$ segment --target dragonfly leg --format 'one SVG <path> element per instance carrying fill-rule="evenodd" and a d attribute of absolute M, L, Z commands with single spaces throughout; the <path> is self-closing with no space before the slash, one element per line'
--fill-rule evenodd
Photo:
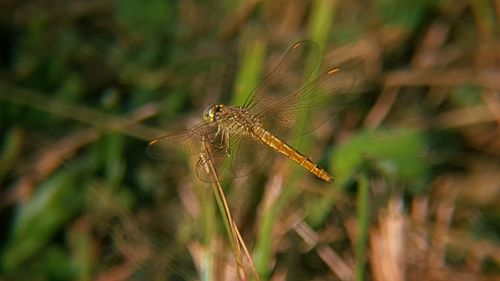
<path fill-rule="evenodd" d="M 229 132 L 228 130 L 224 130 L 221 126 L 218 126 L 217 132 L 215 133 L 214 140 L 217 140 L 217 137 L 219 137 L 219 139 L 218 141 L 214 141 L 213 144 L 217 149 L 224 150 L 225 152 L 229 154 Z"/>
<path fill-rule="evenodd" d="M 220 125 L 219 127 L 218 125 L 217 130 L 212 140 L 212 145 L 216 147 L 218 149 L 222 149 L 223 147 L 223 137 L 222 132 L 223 130 Z M 217 142 L 217 138 L 220 137 L 220 138 Z"/>
<path fill-rule="evenodd" d="M 230 138 L 229 131 L 225 129 L 222 140 L 224 149 L 228 157 L 232 156 L 231 155 L 231 153 L 229 143 L 229 136 Z"/>

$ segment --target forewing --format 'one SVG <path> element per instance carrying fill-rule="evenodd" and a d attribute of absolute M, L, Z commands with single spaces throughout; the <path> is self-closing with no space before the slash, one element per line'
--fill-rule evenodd
<path fill-rule="evenodd" d="M 327 71 L 309 83 L 303 86 L 291 94 L 266 105 L 261 111 L 255 114 L 263 124 L 278 136 L 284 139 L 288 139 L 312 132 L 334 116 L 339 109 L 343 108 L 346 100 L 346 96 L 351 90 L 354 84 L 355 78 L 354 74 L 349 69 L 343 68 L 332 68 Z M 295 126 L 293 130 L 289 129 Z"/>
<path fill-rule="evenodd" d="M 293 93 L 303 85 L 311 75 L 313 71 L 317 68 L 319 61 L 319 47 L 313 41 L 300 41 L 290 47 L 274 70 L 269 74 L 265 76 L 263 80 L 248 97 L 243 106 L 254 112 L 259 112 L 265 109 L 268 105 L 277 101 Z"/>
<path fill-rule="evenodd" d="M 162 136 L 149 142 L 146 151 L 151 158 L 156 159 L 164 160 L 168 162 L 176 162 L 185 161 L 189 156 L 196 155 L 200 155 L 203 151 L 201 143 L 201 137 L 204 136 L 208 140 L 213 140 L 216 132 L 216 127 L 212 126 L 207 122 L 203 121 L 188 129 Z"/>
<path fill-rule="evenodd" d="M 191 156 L 199 157 L 196 167 L 196 174 L 201 181 L 208 182 L 214 182 L 214 177 L 210 174 L 211 168 L 207 165 L 213 165 L 219 180 L 223 181 L 246 176 L 258 169 L 267 161 L 273 152 L 264 145 L 245 135 L 235 133 L 230 135 L 228 140 L 224 142 L 222 133 L 217 133 L 217 126 L 212 126 L 207 122 L 202 122 L 189 129 L 166 135 L 151 141 L 148 145 L 146 150 L 148 155 L 153 158 L 163 160 L 169 162 L 182 162 Z"/>

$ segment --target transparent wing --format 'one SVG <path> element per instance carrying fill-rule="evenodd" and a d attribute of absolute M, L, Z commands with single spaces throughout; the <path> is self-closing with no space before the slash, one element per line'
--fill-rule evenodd
<path fill-rule="evenodd" d="M 214 140 L 216 134 L 217 128 L 211 125 L 207 122 L 203 121 L 188 129 L 181 131 L 165 135 L 151 141 L 149 143 L 146 149 L 147 154 L 154 159 L 164 160 L 168 162 L 178 162 L 185 161 L 186 158 L 192 155 L 200 155 L 203 151 L 201 143 L 201 136 L 205 136 L 206 140 Z"/>
<path fill-rule="evenodd" d="M 217 132 L 217 126 L 212 126 L 207 122 L 202 122 L 188 129 L 174 133 L 165 135 L 151 141 L 146 148 L 146 152 L 151 158 L 163 160 L 171 163 L 180 162 L 184 162 L 188 157 L 193 156 L 199 157 L 196 167 L 196 174 L 200 180 L 209 183 L 214 181 L 213 177 L 210 175 L 208 165 L 211 163 L 214 167 L 220 181 L 224 181 L 245 176 L 262 167 L 264 163 L 270 159 L 272 151 L 264 145 L 247 136 L 235 133 L 229 135 L 229 140 L 223 140 L 223 134 Z"/>
<path fill-rule="evenodd" d="M 319 63 L 319 48 L 316 43 L 309 41 L 300 41 L 291 46 L 273 71 L 269 74 L 265 76 L 263 80 L 248 97 L 243 106 L 254 112 L 260 112 L 270 104 L 294 92 L 301 87 L 304 83 L 311 75 L 317 67 Z"/>
<path fill-rule="evenodd" d="M 233 134 L 225 146 L 214 145 L 214 142 L 206 143 L 208 150 L 199 160 L 196 167 L 196 172 L 199 179 L 205 182 L 214 182 L 213 178 L 209 173 L 209 169 L 207 165 L 213 164 L 220 181 L 224 181 L 246 176 L 262 168 L 266 162 L 270 160 L 273 155 L 273 151 L 266 146 L 245 135 Z"/>
<path fill-rule="evenodd" d="M 302 135 L 315 130 L 335 115 L 335 111 L 342 108 L 346 100 L 345 94 L 349 93 L 354 84 L 355 78 L 354 74 L 348 69 L 342 68 L 332 68 L 327 71 L 317 78 L 286 96 L 279 99 L 275 99 L 260 107 L 258 111 L 253 112 L 266 127 L 279 137 L 287 139 Z M 293 131 L 289 129 L 298 124 Z M 301 119 L 302 123 L 298 122 Z"/>

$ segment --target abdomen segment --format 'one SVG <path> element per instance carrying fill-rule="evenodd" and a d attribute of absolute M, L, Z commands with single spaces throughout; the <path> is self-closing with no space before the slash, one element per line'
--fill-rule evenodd
<path fill-rule="evenodd" d="M 269 132 L 262 128 L 257 128 L 255 131 L 257 137 L 260 142 L 266 145 L 284 155 L 304 168 L 319 178 L 325 181 L 329 182 L 333 181 L 333 177 L 325 170 L 321 168 L 315 163 L 292 147 Z"/>

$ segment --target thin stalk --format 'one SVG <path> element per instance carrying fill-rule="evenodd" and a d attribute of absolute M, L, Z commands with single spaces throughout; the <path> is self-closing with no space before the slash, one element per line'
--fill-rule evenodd
<path fill-rule="evenodd" d="M 360 175 L 358 182 L 359 189 L 358 198 L 358 212 L 357 216 L 358 224 L 358 234 L 357 241 L 355 249 L 356 261 L 356 280 L 361 281 L 365 280 L 366 252 L 368 240 L 369 216 L 370 212 L 369 205 L 369 184 L 366 175 Z"/>
<path fill-rule="evenodd" d="M 200 157 L 203 157 L 205 166 L 205 171 L 213 178 L 213 193 L 219 208 L 224 218 L 224 224 L 229 235 L 231 245 L 238 269 L 238 273 L 240 280 L 247 280 L 246 275 L 245 268 L 243 264 L 241 251 L 243 250 L 249 261 L 252 270 L 257 281 L 259 278 L 252 259 L 240 234 L 236 224 L 232 217 L 228 204 L 221 185 L 219 177 L 214 167 L 214 164 L 211 157 L 211 151 L 208 143 L 202 140 L 205 152 L 206 153 Z"/>

